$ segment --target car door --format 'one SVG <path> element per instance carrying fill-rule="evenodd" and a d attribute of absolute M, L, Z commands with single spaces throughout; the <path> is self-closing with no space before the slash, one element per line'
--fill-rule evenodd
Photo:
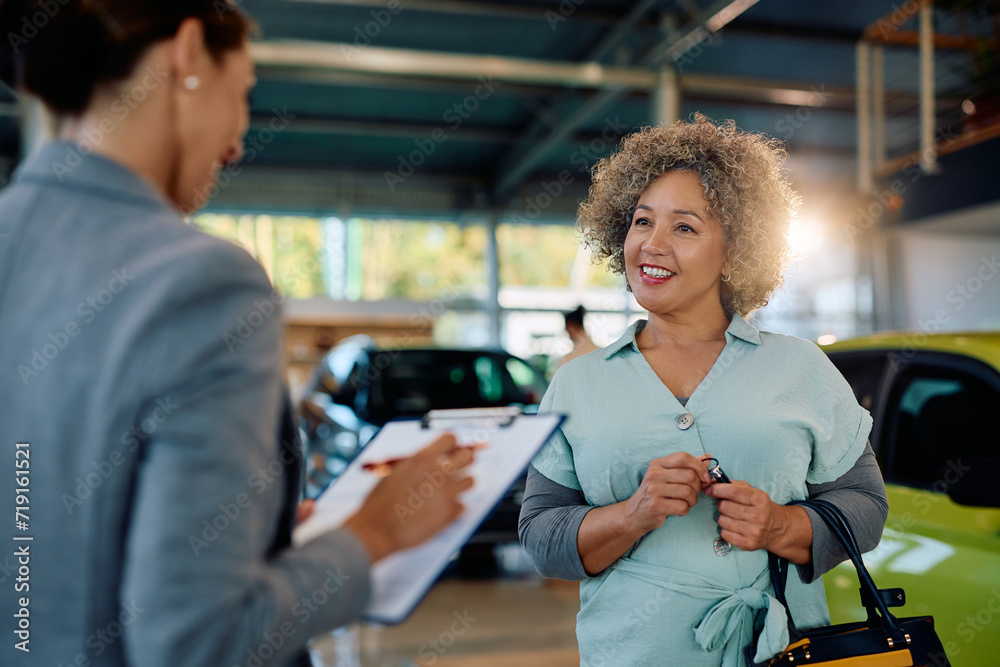
<path fill-rule="evenodd" d="M 880 587 L 904 587 L 909 602 L 897 612 L 905 616 L 932 614 L 948 656 L 956 667 L 995 664 L 1000 651 L 1000 508 L 978 506 L 996 499 L 997 487 L 983 481 L 995 474 L 1000 455 L 1000 376 L 992 367 L 959 355 L 911 350 L 890 354 L 874 399 L 878 418 L 873 432 L 889 498 L 889 515 L 880 545 L 864 559 Z M 851 566 L 843 563 L 824 578 L 834 622 L 864 618 L 857 600 L 858 583 Z"/>

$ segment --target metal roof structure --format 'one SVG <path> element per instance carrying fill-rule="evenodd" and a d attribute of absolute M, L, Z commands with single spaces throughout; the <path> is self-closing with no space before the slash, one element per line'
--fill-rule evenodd
<path fill-rule="evenodd" d="M 260 82 L 253 93 L 248 155 L 238 174 L 226 174 L 209 208 L 284 211 L 321 214 L 442 215 L 459 218 L 471 211 L 492 211 L 508 219 L 568 221 L 589 186 L 589 168 L 624 135 L 646 125 L 701 112 L 787 141 L 796 186 L 808 188 L 811 182 L 853 193 L 856 146 L 855 93 L 855 48 L 865 29 L 885 16 L 919 3 L 887 0 L 844 0 L 820 3 L 773 0 L 244 0 L 236 3 L 259 23 L 262 36 L 253 46 Z M 0 150 L 13 160 L 18 150 L 16 105 L 11 97 L 0 99 Z M 889 93 L 897 98 L 915 97 L 915 81 Z M 907 99 L 897 104 L 906 114 Z"/>

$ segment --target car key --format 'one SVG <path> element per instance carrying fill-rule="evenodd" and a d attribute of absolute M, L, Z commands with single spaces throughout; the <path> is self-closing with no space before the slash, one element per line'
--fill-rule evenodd
<path fill-rule="evenodd" d="M 717 459 L 713 458 L 707 459 L 709 467 L 708 472 L 710 477 L 714 479 L 718 483 L 732 483 L 728 477 L 722 470 Z M 723 557 L 732 552 L 732 545 L 719 535 L 714 541 L 713 546 L 715 551 L 718 556 Z M 716 509 L 716 521 L 718 517 L 718 512 Z"/>
<path fill-rule="evenodd" d="M 723 483 L 731 483 L 731 481 L 728 477 L 722 470 L 717 459 L 709 457 L 708 462 L 714 462 L 714 466 L 709 463 L 710 466 L 708 472 L 710 476 L 718 482 Z"/>

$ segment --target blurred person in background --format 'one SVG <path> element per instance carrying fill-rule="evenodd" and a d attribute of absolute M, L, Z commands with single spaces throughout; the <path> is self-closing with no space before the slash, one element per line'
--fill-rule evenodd
<path fill-rule="evenodd" d="M 565 329 L 573 344 L 573 349 L 559 360 L 560 367 L 571 360 L 592 351 L 599 349 L 586 332 L 584 321 L 586 313 L 585 308 L 581 305 L 572 311 L 564 313 Z"/>
<path fill-rule="evenodd" d="M 251 22 L 223 0 L 0 0 L 0 78 L 11 87 L 40 99 L 56 119 L 57 138 L 28 157 L 0 199 L 0 443 L 12 463 L 15 443 L 30 444 L 30 522 L 25 523 L 31 575 L 19 594 L 2 596 L 0 665 L 134 665 L 173 667 L 309 664 L 304 649 L 310 637 L 357 618 L 370 599 L 370 566 L 391 553 L 418 544 L 449 524 L 463 510 L 457 496 L 472 483 L 462 470 L 473 458 L 445 435 L 394 469 L 343 526 L 297 548 L 290 545 L 300 487 L 301 455 L 281 374 L 281 300 L 261 267 L 241 248 L 196 230 L 181 218 L 204 204 L 222 166 L 239 159 L 249 122 L 248 94 L 256 82 L 248 45 Z M 406 523 L 392 511 L 427 474 L 445 481 Z M 30 629 L 16 641 L 15 605 L 28 609 Z M 2 475 L 1 497 L 14 499 L 14 474 Z"/>

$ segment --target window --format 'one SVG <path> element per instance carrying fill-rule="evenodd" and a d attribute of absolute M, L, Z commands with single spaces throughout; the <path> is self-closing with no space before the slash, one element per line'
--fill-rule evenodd
<path fill-rule="evenodd" d="M 486 290 L 485 266 L 483 260 L 486 244 L 485 228 L 481 225 L 459 225 L 449 221 L 419 220 L 313 218 L 300 216 L 244 215 L 205 213 L 193 218 L 198 228 L 242 246 L 262 264 L 278 290 L 288 298 L 299 299 L 326 296 L 336 300 L 367 301 L 394 300 L 441 301 L 446 305 L 463 298 L 483 298 Z"/>
<path fill-rule="evenodd" d="M 895 383 L 888 408 L 891 422 L 888 426 L 891 440 L 886 475 L 887 479 L 911 486 L 945 492 L 962 479 L 964 474 L 991 458 L 1000 456 L 995 417 L 1000 411 L 1000 393 L 986 381 L 968 372 L 941 366 L 920 365 L 904 370 Z"/>
<path fill-rule="evenodd" d="M 351 249 L 358 259 L 361 278 L 360 293 L 356 298 L 367 301 L 402 299 L 421 301 L 442 301 L 446 306 L 463 297 L 484 297 L 486 289 L 484 256 L 486 245 L 485 228 L 481 225 L 460 225 L 444 221 L 366 220 L 362 222 L 352 220 L 350 224 L 360 226 L 357 233 L 349 232 L 348 236 L 360 236 L 357 246 Z"/>
<path fill-rule="evenodd" d="M 569 289 L 592 288 L 621 288 L 621 279 L 613 275 L 602 265 L 592 263 L 590 250 L 582 245 L 579 232 L 571 225 L 532 225 L 500 224 L 497 229 L 497 238 L 500 268 L 500 282 L 504 287 L 557 288 Z"/>
<path fill-rule="evenodd" d="M 522 403 L 529 407 L 539 403 L 546 390 L 546 384 L 539 374 L 527 364 L 519 359 L 511 357 L 506 360 L 506 368 L 516 388 L 514 402 Z"/>
<path fill-rule="evenodd" d="M 479 389 L 480 393 L 485 400 L 491 403 L 499 402 L 503 396 L 503 379 L 500 368 L 494 359 L 488 356 L 483 356 L 475 359 L 474 366 L 479 383 Z"/>
<path fill-rule="evenodd" d="M 872 353 L 848 353 L 834 354 L 830 357 L 834 364 L 851 386 L 860 405 L 871 412 L 877 407 L 877 395 L 886 362 L 887 354 L 882 351 Z"/>
<path fill-rule="evenodd" d="M 261 263 L 276 287 L 285 296 L 291 298 L 307 298 L 330 291 L 331 278 L 322 258 L 327 255 L 334 262 L 337 254 L 327 250 L 332 247 L 326 223 L 315 218 L 293 216 L 243 215 L 205 213 L 194 217 L 194 225 L 203 231 L 225 239 L 243 247 Z"/>

